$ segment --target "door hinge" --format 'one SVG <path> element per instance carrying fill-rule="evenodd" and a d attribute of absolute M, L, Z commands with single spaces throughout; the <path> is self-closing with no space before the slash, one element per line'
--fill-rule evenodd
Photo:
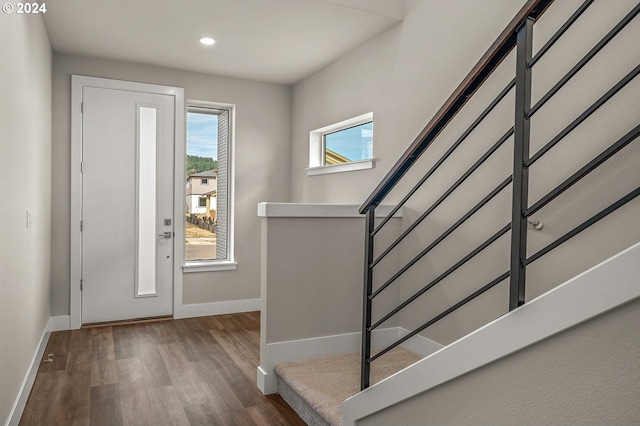
<path fill-rule="evenodd" d="M 83 232 L 83 222 L 81 219 L 80 224 L 80 231 Z"/>
<path fill-rule="evenodd" d="M 84 111 L 83 110 L 84 108 L 83 107 L 84 103 L 82 101 L 81 103 L 81 115 Z"/>
<path fill-rule="evenodd" d="M 80 289 L 82 292 L 83 288 L 83 281 L 81 278 L 80 283 Z"/>
<path fill-rule="evenodd" d="M 83 173 L 83 163 L 82 160 L 80 165 L 81 167 L 80 166 L 81 169 L 81 173 Z"/>

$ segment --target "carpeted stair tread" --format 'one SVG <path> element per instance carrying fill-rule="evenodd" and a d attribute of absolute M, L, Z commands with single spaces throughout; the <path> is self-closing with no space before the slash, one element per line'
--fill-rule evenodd
<path fill-rule="evenodd" d="M 275 366 L 275 373 L 316 412 L 327 422 L 332 425 L 342 425 L 342 415 L 341 410 L 343 401 L 360 391 L 360 352 L 328 356 L 319 358 L 285 363 Z M 402 348 L 396 348 L 373 362 L 371 370 L 371 383 L 374 384 L 416 362 L 423 357 Z"/>

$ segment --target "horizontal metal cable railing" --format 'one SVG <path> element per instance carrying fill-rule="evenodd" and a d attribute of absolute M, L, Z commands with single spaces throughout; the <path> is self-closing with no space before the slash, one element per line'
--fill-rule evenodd
<path fill-rule="evenodd" d="M 372 362 L 500 283 L 509 279 L 509 310 L 515 309 L 525 302 L 525 275 L 527 266 L 640 195 L 640 187 L 632 191 L 531 255 L 527 257 L 527 223 L 536 223 L 530 217 L 598 168 L 640 136 L 640 124 L 635 127 L 594 157 L 578 170 L 529 206 L 529 168 L 557 145 L 639 75 L 640 65 L 635 67 L 546 143 L 533 155 L 529 155 L 530 119 L 615 38 L 640 12 L 639 3 L 619 22 L 531 107 L 532 69 L 553 47 L 595 1 L 585 0 L 537 52 L 532 56 L 533 33 L 534 23 L 554 0 L 529 0 L 398 161 L 387 174 L 358 211 L 366 216 L 361 388 L 369 387 L 370 366 Z M 372 355 L 371 340 L 372 332 L 508 233 L 511 230 L 509 269 L 472 293 Z M 498 230 L 448 268 L 374 322 L 372 318 L 373 301 L 486 205 L 504 191 L 508 186 L 512 187 L 511 221 Z M 513 138 L 513 168 L 511 173 L 451 225 L 394 272 L 374 290 L 373 286 L 374 270 L 396 248 L 473 174 L 507 142 Z M 447 189 L 376 256 L 374 250 L 375 238 L 395 215 L 463 144 L 468 137 L 511 92 L 514 97 L 514 124 Z M 497 67 L 515 48 L 516 54 L 516 75 L 481 112 L 478 116 L 419 179 L 376 226 L 375 209 L 405 175 Z"/>

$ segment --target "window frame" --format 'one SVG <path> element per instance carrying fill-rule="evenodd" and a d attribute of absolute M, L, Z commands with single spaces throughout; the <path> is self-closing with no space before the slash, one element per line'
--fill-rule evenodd
<path fill-rule="evenodd" d="M 228 112 L 228 131 L 226 156 L 227 180 L 227 238 L 226 257 L 222 259 L 198 260 L 186 260 L 186 246 L 182 256 L 183 272 L 188 273 L 233 270 L 237 269 L 237 263 L 235 259 L 234 238 L 234 212 L 235 178 L 235 166 L 234 162 L 235 154 L 235 105 L 231 104 L 226 104 L 197 100 L 188 100 L 185 109 L 185 134 L 187 126 L 187 114 L 191 112 L 216 113 L 212 111 L 220 111 L 219 115 Z M 183 163 L 186 165 L 187 140 L 185 136 L 185 143 Z M 221 158 L 218 158 L 218 173 L 220 173 Z M 186 223 L 183 221 L 182 225 L 185 229 L 186 235 Z M 186 207 L 182 217 L 186 214 Z"/>
<path fill-rule="evenodd" d="M 311 131 L 309 138 L 309 166 L 306 170 L 308 176 L 319 175 L 367 169 L 375 167 L 375 160 L 372 147 L 371 158 L 339 164 L 329 165 L 325 164 L 326 153 L 325 138 L 326 135 L 334 133 L 364 124 L 374 122 L 373 112 L 370 112 Z"/>

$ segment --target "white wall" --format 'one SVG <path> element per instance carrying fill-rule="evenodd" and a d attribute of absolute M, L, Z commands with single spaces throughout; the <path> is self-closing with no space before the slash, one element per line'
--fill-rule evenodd
<path fill-rule="evenodd" d="M 255 213 L 257 203 L 263 201 L 288 201 L 289 171 L 282 165 L 289 162 L 288 154 L 290 121 L 290 87 L 129 63 L 60 54 L 56 53 L 53 60 L 53 176 L 52 187 L 55 194 L 52 204 L 53 238 L 52 257 L 52 315 L 69 315 L 69 285 L 70 123 L 70 75 L 77 74 L 181 87 L 185 89 L 185 99 L 236 104 L 235 143 L 235 227 L 237 270 L 232 271 L 184 274 L 182 303 L 189 304 L 234 300 L 255 299 L 260 298 L 260 222 Z"/>
<path fill-rule="evenodd" d="M 291 178 L 293 202 L 362 202 L 522 6 L 524 1 L 505 0 L 444 2 L 436 0 L 407 1 L 405 21 L 373 39 L 293 87 Z M 636 78 L 627 88 L 531 169 L 531 204 L 640 122 L 640 78 Z M 562 98 L 551 101 L 532 120 L 532 154 L 640 62 L 640 19 L 636 18 L 582 73 L 561 92 Z M 640 140 L 636 140 L 603 168 L 534 216 L 546 224 L 542 232 L 530 231 L 529 255 L 545 246 L 640 184 Z M 531 299 L 640 240 L 640 200 L 637 199 L 588 231 L 530 266 L 526 299 Z M 306 177 L 309 131 L 369 111 L 374 112 L 374 170 Z M 511 190 L 510 186 L 398 281 L 401 301 L 435 278 L 510 221 Z M 405 264 L 511 173 L 513 139 L 511 138 L 398 248 Z M 533 103 L 537 100 L 637 3 L 631 0 L 616 2 L 596 2 L 583 18 L 534 70 Z M 431 290 L 400 317 L 402 326 L 409 329 L 416 327 L 508 270 L 509 232 L 486 251 Z M 513 98 L 511 94 L 486 120 L 405 208 L 404 227 L 408 226 L 430 205 L 512 125 Z M 414 183 L 457 138 L 514 75 L 514 54 L 505 60 L 488 85 L 477 94 L 407 176 L 409 182 Z M 507 281 L 430 329 L 426 336 L 442 343 L 450 342 L 507 311 Z M 535 29 L 534 49 L 539 49 L 543 43 L 582 2 L 578 0 L 555 2 Z M 380 283 L 393 272 L 379 267 L 375 280 Z M 383 203 L 399 200 L 404 193 L 396 190 Z"/>
<path fill-rule="evenodd" d="M 40 16 L 1 13 L 0 18 L 0 108 L 0 192 L 4 201 L 0 206 L 0 424 L 4 424 L 8 418 L 45 330 L 50 317 L 49 286 L 51 227 L 50 203 L 51 199 L 51 72 L 52 56 L 48 38 Z M 32 227 L 26 228 L 26 210 L 32 211 Z"/>

